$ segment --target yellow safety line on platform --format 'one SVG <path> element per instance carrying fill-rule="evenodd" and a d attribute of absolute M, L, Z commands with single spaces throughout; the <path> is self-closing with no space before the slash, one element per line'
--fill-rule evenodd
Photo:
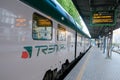
<path fill-rule="evenodd" d="M 89 53 L 86 58 L 87 58 L 82 66 L 82 69 L 81 67 L 80 72 L 77 77 L 76 80 L 82 80 L 82 77 L 84 73 L 86 66 L 88 63 L 90 56 L 91 53 Z"/>

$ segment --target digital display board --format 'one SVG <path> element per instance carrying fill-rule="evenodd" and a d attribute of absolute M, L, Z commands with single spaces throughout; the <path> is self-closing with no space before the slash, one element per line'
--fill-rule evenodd
<path fill-rule="evenodd" d="M 38 20 L 38 25 L 41 26 L 48 26 L 52 25 L 51 21 L 47 19 L 42 19 Z"/>
<path fill-rule="evenodd" d="M 95 26 L 93 25 L 97 26 L 95 25 L 106 26 L 113 26 L 115 23 L 115 12 L 113 11 L 93 11 L 91 15 L 91 20 L 90 20 L 92 25 Z"/>

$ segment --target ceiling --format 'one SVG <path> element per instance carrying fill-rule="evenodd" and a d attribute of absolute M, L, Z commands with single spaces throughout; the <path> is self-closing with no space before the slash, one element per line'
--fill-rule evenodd
<path fill-rule="evenodd" d="M 99 36 L 103 36 L 108 34 L 111 29 L 114 30 L 118 28 L 120 28 L 120 0 L 72 0 L 79 13 L 82 17 L 85 23 L 86 23 L 86 27 L 87 26 L 89 31 L 92 38 L 99 38 Z M 111 9 L 116 10 L 117 8 L 116 14 L 117 12 L 116 17 L 117 17 L 116 20 L 117 18 L 116 23 L 114 26 L 101 26 L 97 25 L 93 26 L 90 24 L 90 15 L 92 10 L 96 9 L 94 10 L 98 9 L 96 10 L 106 10 L 110 9 L 111 11 Z"/>

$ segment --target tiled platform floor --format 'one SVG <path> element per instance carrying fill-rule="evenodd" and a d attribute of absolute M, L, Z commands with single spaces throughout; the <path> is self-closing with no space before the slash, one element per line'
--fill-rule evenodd
<path fill-rule="evenodd" d="M 106 56 L 105 52 L 104 55 L 100 49 L 96 47 L 92 47 L 87 53 L 78 63 L 71 71 L 66 77 L 64 80 L 120 80 L 120 54 L 119 54 L 112 52 L 112 57 L 111 59 L 107 59 Z"/>

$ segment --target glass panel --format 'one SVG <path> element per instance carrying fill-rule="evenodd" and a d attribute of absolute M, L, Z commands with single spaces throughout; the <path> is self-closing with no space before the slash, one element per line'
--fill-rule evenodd
<path fill-rule="evenodd" d="M 36 13 L 34 13 L 33 16 L 33 21 L 32 32 L 32 36 L 34 40 L 51 40 L 52 38 L 52 29 L 53 29 L 52 25 L 52 21 L 47 18 L 44 17 Z"/>
<path fill-rule="evenodd" d="M 59 24 L 58 23 L 58 27 L 57 36 L 57 40 L 60 41 L 65 41 L 66 39 L 66 29 L 62 26 Z"/>

